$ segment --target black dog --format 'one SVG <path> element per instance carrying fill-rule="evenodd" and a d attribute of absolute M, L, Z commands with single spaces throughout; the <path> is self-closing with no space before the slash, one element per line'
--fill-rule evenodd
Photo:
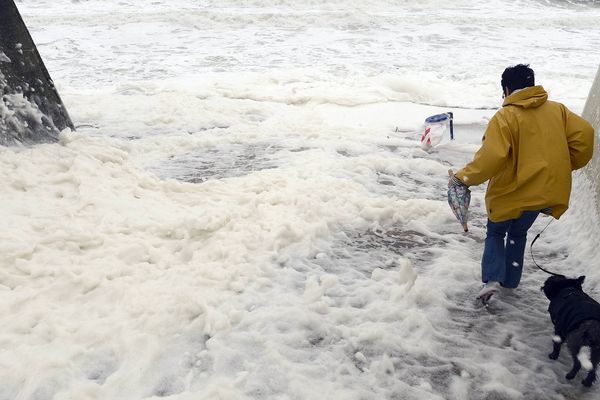
<path fill-rule="evenodd" d="M 573 359 L 573 366 L 571 370 L 565 377 L 570 380 L 574 378 L 582 366 L 582 360 L 589 371 L 587 376 L 582 382 L 583 386 L 590 387 L 596 379 L 596 369 L 600 360 L 600 304 L 583 292 L 582 287 L 585 275 L 573 280 L 561 275 L 556 275 L 547 279 L 542 289 L 550 303 L 548 310 L 555 328 L 555 336 L 553 340 L 553 352 L 548 356 L 554 360 L 558 358 L 562 343 L 566 339 L 568 348 Z M 587 356 L 580 357 L 587 351 Z"/>

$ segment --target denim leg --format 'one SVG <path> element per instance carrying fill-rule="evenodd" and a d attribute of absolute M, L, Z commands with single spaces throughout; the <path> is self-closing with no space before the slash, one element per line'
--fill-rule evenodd
<path fill-rule="evenodd" d="M 488 219 L 487 226 L 487 233 L 484 245 L 484 250 L 482 260 L 482 281 L 486 283 L 489 281 L 497 281 L 504 285 L 506 269 L 505 268 L 505 236 L 510 226 L 511 220 L 499 222 L 493 222 Z"/>
<path fill-rule="evenodd" d="M 525 211 L 519 218 L 511 220 L 510 226 L 508 230 L 508 234 L 505 253 L 506 260 L 505 267 L 505 277 L 504 286 L 508 288 L 516 288 L 519 284 L 521 278 L 524 258 L 524 254 L 526 245 L 527 233 L 540 213 L 537 211 Z"/>

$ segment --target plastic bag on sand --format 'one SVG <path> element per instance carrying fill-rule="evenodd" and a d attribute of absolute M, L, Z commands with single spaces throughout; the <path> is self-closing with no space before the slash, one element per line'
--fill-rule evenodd
<path fill-rule="evenodd" d="M 450 125 L 450 139 L 453 139 L 453 112 L 446 112 L 448 113 L 436 114 L 425 119 L 424 132 L 421 137 L 421 148 L 427 151 L 439 144 L 446 135 L 447 126 Z"/>
<path fill-rule="evenodd" d="M 446 132 L 446 126 L 443 124 L 435 124 L 431 125 L 426 125 L 424 132 L 421 137 L 421 148 L 427 151 L 441 142 Z"/>

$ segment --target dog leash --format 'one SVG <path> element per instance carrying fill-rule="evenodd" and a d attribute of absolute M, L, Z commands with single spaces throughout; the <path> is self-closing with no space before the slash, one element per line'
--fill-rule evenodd
<path fill-rule="evenodd" d="M 541 232 L 539 232 L 531 243 L 530 248 L 530 253 L 533 261 L 537 268 L 550 275 L 556 276 L 560 276 L 561 275 L 547 270 L 542 267 L 536 263 L 533 253 L 533 246 L 536 241 L 546 229 L 554 220 L 555 219 L 551 218 L 550 222 L 543 228 Z"/>

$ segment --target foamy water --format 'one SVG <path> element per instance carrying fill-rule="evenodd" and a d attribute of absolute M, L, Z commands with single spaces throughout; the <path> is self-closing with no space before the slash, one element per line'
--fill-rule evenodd
<path fill-rule="evenodd" d="M 19 1 L 18 5 L 79 132 L 62 134 L 60 143 L 29 148 L 0 148 L 0 297 L 0 399 L 329 399 L 534 399 L 595 398 L 596 393 L 564 380 L 570 361 L 565 353 L 557 363 L 549 360 L 552 330 L 544 299 L 538 289 L 545 277 L 527 258 L 526 273 L 519 291 L 499 297 L 488 311 L 477 307 L 473 299 L 479 288 L 479 264 L 485 232 L 484 187 L 473 189 L 471 232 L 465 235 L 446 204 L 446 170 L 463 166 L 477 148 L 486 122 L 500 104 L 499 75 L 507 65 L 529 61 L 551 96 L 580 113 L 600 59 L 600 9 L 595 2 L 460 1 L 448 8 L 434 1 L 289 2 Z M 577 179 L 572 209 L 536 242 L 536 259 L 549 268 L 571 274 L 588 274 L 586 289 L 599 294 L 600 274 L 594 266 L 598 227 L 585 179 Z M 426 153 L 419 148 L 417 134 L 425 117 L 443 111 L 455 112 L 457 139 Z M 548 223 L 541 217 L 531 232 L 538 233 Z"/>

